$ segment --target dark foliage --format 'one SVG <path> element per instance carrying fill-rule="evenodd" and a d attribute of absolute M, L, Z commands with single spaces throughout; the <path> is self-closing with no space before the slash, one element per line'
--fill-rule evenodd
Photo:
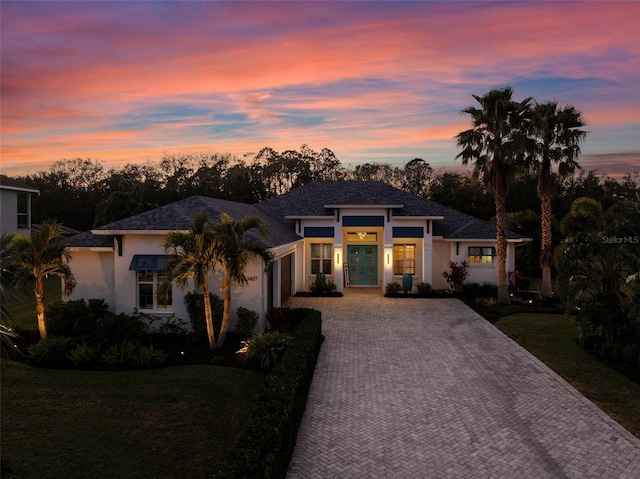
<path fill-rule="evenodd" d="M 299 425 L 306 406 L 306 402 L 322 340 L 321 327 L 322 323 L 320 313 L 307 311 L 293 335 L 291 343 L 280 361 L 266 378 L 264 387 L 259 394 L 257 405 L 250 422 L 239 441 L 227 457 L 224 464 L 213 477 L 219 479 L 235 479 L 284 478 L 294 449 Z"/>

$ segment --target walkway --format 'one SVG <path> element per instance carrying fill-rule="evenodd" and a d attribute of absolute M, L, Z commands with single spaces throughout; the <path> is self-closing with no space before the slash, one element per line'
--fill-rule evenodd
<path fill-rule="evenodd" d="M 547 367 L 462 303 L 453 299 L 389 299 L 376 292 L 351 288 L 344 298 L 293 298 L 293 306 L 317 308 L 323 312 L 323 331 L 327 339 L 323 345 L 287 479 L 423 478 L 640 478 L 640 441 L 620 426 Z"/>

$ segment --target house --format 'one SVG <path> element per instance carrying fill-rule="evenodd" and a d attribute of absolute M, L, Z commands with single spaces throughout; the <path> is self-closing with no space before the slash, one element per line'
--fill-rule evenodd
<path fill-rule="evenodd" d="M 104 298 L 116 313 L 130 313 L 135 309 L 159 316 L 173 314 L 186 320 L 188 316 L 182 300 L 184 293 L 174 286 L 171 297 L 160 305 L 155 295 L 166 257 L 161 248 L 162 237 L 170 230 L 188 230 L 195 213 L 204 209 L 215 220 L 223 211 L 236 219 L 249 215 L 263 217 L 270 231 L 269 237 L 263 238 L 256 231 L 253 238 L 263 240 L 273 253 L 275 261 L 268 273 L 258 260 L 247 271 L 248 285 L 234 287 L 232 291 L 232 314 L 239 305 L 257 311 L 263 319 L 271 308 L 283 305 L 293 293 L 307 291 L 319 272 L 336 284 L 337 292 L 349 287 L 377 287 L 383 295 L 386 284 L 393 281 L 401 282 L 405 274 L 413 275 L 413 283 L 429 282 L 437 289 L 449 288 L 442 274 L 447 269 L 449 261 L 470 261 L 468 281 L 496 283 L 497 279 L 495 226 L 460 212 L 402 191 L 380 182 L 342 181 L 314 182 L 275 198 L 252 205 L 201 196 L 196 196 L 102 226 L 71 238 L 71 267 L 78 281 L 72 298 Z M 515 246 L 529 240 L 513 233 L 508 233 L 507 271 L 515 268 Z M 214 285 L 222 282 L 221 270 L 212 280 Z"/>
<path fill-rule="evenodd" d="M 0 234 L 7 233 L 29 235 L 31 234 L 32 219 L 31 208 L 31 198 L 33 194 L 39 194 L 39 190 L 19 181 L 0 174 Z"/>

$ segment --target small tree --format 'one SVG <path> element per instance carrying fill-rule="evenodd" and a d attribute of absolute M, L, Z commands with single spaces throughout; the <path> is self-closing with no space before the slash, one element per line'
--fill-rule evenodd
<path fill-rule="evenodd" d="M 244 284 L 248 283 L 245 271 L 251 258 L 256 255 L 264 261 L 266 271 L 272 260 L 272 256 L 265 244 L 249 237 L 248 232 L 252 229 L 256 229 L 265 238 L 268 234 L 268 228 L 263 220 L 254 216 L 247 216 L 235 222 L 227 213 L 221 213 L 219 222 L 211 225 L 212 231 L 216 241 L 215 258 L 222 266 L 225 272 L 225 279 L 221 289 L 224 294 L 224 307 L 222 324 L 217 344 L 218 348 L 223 345 L 229 322 L 231 302 L 231 283 Z"/>
<path fill-rule="evenodd" d="M 46 339 L 48 335 L 45 311 L 44 280 L 51 276 L 59 276 L 63 283 L 63 295 L 69 296 L 76 284 L 76 280 L 67 263 L 71 255 L 66 251 L 67 241 L 61 233 L 61 225 L 51 221 L 45 221 L 38 232 L 32 236 L 16 235 L 11 243 L 15 246 L 15 258 L 10 262 L 14 270 L 16 285 L 26 289 L 29 280 L 35 280 L 36 311 L 40 335 L 41 339 Z"/>
<path fill-rule="evenodd" d="M 457 262 L 449 261 L 449 270 L 442 273 L 445 278 L 447 282 L 454 291 L 459 292 L 465 280 L 468 276 L 468 262 L 465 260 L 458 264 Z"/>
<path fill-rule="evenodd" d="M 216 264 L 215 248 L 217 244 L 212 232 L 207 213 L 203 211 L 195 214 L 189 232 L 177 231 L 168 232 L 163 241 L 163 250 L 169 254 L 162 283 L 159 288 L 159 295 L 166 295 L 173 281 L 183 290 L 188 287 L 188 281 L 193 280 L 196 287 L 202 291 L 208 340 L 210 348 L 213 349 L 216 343 L 213 322 L 213 318 L 208 285 L 208 276 L 213 270 Z"/>

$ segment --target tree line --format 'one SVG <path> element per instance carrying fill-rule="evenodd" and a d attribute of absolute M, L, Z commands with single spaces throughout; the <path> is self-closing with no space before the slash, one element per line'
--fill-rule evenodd
<path fill-rule="evenodd" d="M 280 153 L 267 147 L 249 160 L 219 153 L 167 154 L 159 161 L 125 165 L 118 168 L 107 168 L 97 160 L 78 158 L 58 161 L 48 169 L 15 178 L 38 189 L 41 194 L 33 198 L 33 223 L 40 223 L 50 218 L 72 229 L 83 231 L 194 195 L 202 195 L 248 203 L 255 203 L 317 180 L 345 180 L 381 181 L 408 192 L 458 210 L 484 220 L 490 220 L 495 215 L 493 195 L 472 171 L 435 169 L 424 160 L 415 158 L 400 166 L 387 163 L 363 163 L 352 168 L 343 166 L 330 149 L 325 148 L 320 152 L 314 152 L 304 145 L 299 151 L 292 150 Z M 640 187 L 640 172 L 630 172 L 618 181 L 595 170 L 557 180 L 554 216 L 560 220 L 569 212 L 572 202 L 579 197 L 590 197 L 600 202 L 605 208 L 625 198 L 633 197 Z M 529 210 L 534 215 L 540 215 L 540 203 L 536 196 L 537 181 L 535 175 L 526 171 L 517 174 L 514 179 L 517 188 L 512 188 L 506 203 L 506 212 L 514 214 Z M 520 231 L 527 221 L 513 220 L 508 228 Z M 315 160 L 311 162 L 309 152 L 313 153 Z"/>

